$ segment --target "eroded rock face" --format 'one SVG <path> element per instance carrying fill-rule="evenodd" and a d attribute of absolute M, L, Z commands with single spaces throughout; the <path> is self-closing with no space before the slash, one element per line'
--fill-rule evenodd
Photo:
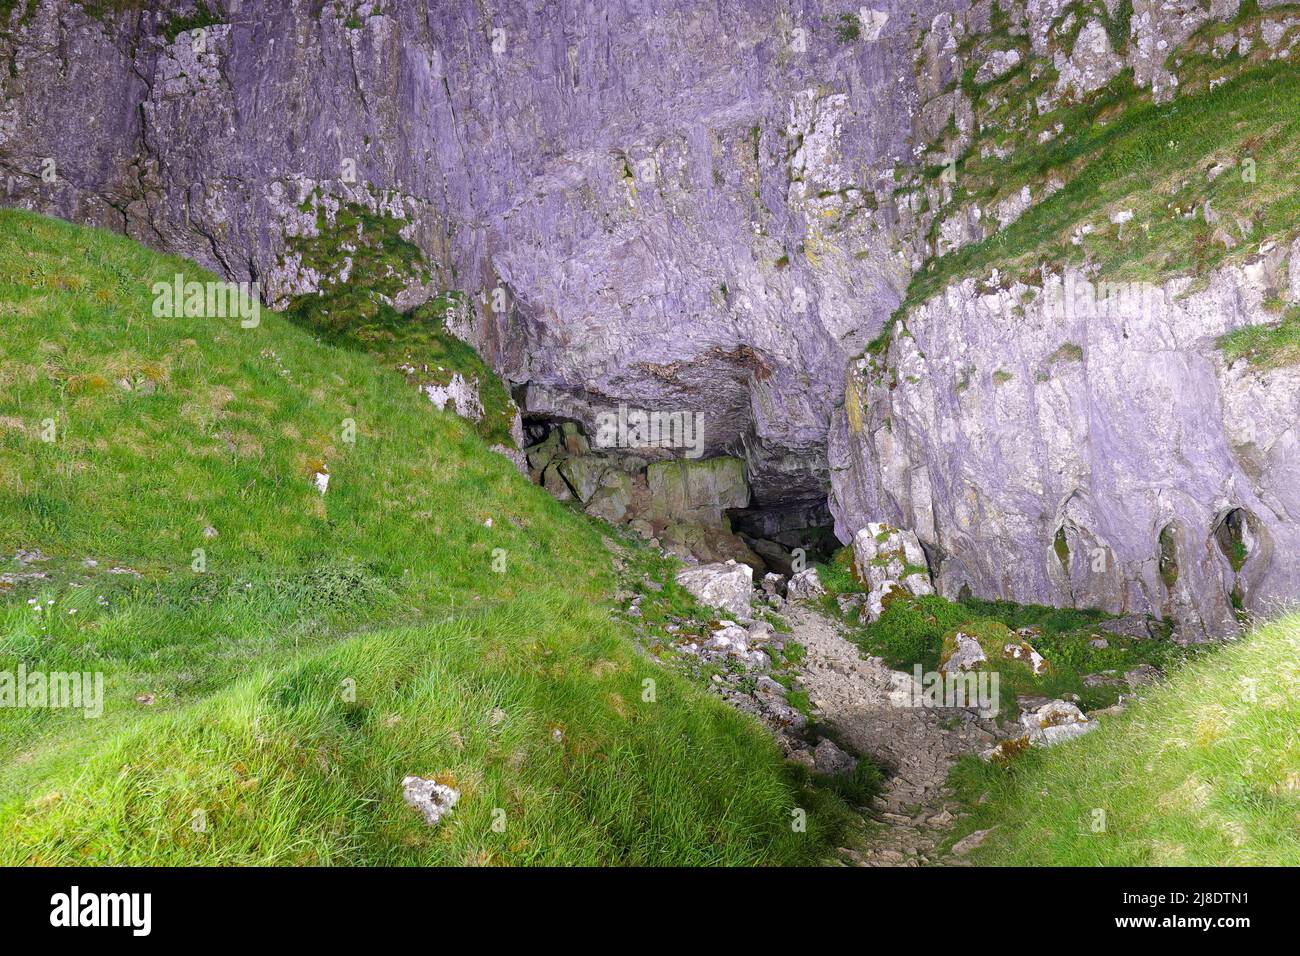
<path fill-rule="evenodd" d="M 75 0 L 29 0 L 35 11 L 24 17 L 20 1 L 0 36 L 0 99 L 0 172 L 13 203 L 120 230 L 240 279 L 258 279 L 267 301 L 279 303 L 348 274 L 343 255 L 330 274 L 293 250 L 292 237 L 312 237 L 348 202 L 394 221 L 427 258 L 428 275 L 411 279 L 398 304 L 414 305 L 439 288 L 464 289 L 474 300 L 459 329 L 507 380 L 526 387 L 528 412 L 581 421 L 593 434 L 599 412 L 619 405 L 703 413 L 706 455 L 744 454 L 759 503 L 825 499 L 825 434 L 849 356 L 874 335 L 897 302 L 911 268 L 892 249 L 889 170 L 906 160 L 914 98 L 910 20 L 882 1 L 850 41 L 836 28 L 843 5 L 746 0 L 714 6 L 679 0 L 654 4 L 522 1 L 488 8 L 471 2 L 207 0 L 215 16 L 198 43 L 174 26 L 197 9 L 193 0 L 162 0 L 141 10 L 91 14 Z M 906 4 L 926 20 L 961 0 Z M 44 159 L 56 160 L 57 182 L 40 180 Z"/>
<path fill-rule="evenodd" d="M 851 378 L 848 401 L 857 403 L 854 415 L 840 414 L 831 439 L 834 510 L 841 539 L 880 515 L 913 529 L 939 561 L 933 569 L 940 592 L 955 599 L 963 593 L 1177 618 L 1187 636 L 1229 633 L 1236 625 L 1233 604 L 1260 612 L 1300 593 L 1300 566 L 1285 557 L 1300 547 L 1300 447 L 1294 424 L 1300 414 L 1300 368 L 1261 370 L 1243 361 L 1229 366 L 1214 343 L 1219 335 L 1240 326 L 1276 320 L 1263 305 L 1300 265 L 1282 249 L 1272 249 L 1218 273 L 1199 291 L 1186 279 L 1151 288 L 1123 315 L 1074 314 L 1060 307 L 1063 289 L 1090 281 L 1085 274 L 1048 275 L 1041 290 L 1016 284 L 992 288 L 969 279 L 917 308 L 908 318 L 909 335 L 895 339 L 887 362 L 897 372 L 886 381 L 862 363 Z"/>

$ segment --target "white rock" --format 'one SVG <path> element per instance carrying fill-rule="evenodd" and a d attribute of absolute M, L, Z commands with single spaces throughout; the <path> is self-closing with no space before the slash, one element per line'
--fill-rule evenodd
<path fill-rule="evenodd" d="M 885 585 L 897 582 L 912 596 L 932 594 L 934 590 L 928 574 L 928 561 L 915 533 L 873 522 L 858 531 L 853 538 L 854 568 L 858 578 L 866 584 L 872 594 L 880 590 L 883 598 Z"/>
<path fill-rule="evenodd" d="M 826 593 L 815 568 L 808 568 L 795 574 L 790 580 L 787 586 L 787 599 L 793 601 L 806 600 L 821 596 Z"/>
<path fill-rule="evenodd" d="M 735 616 L 748 618 L 750 614 L 750 605 L 753 589 L 752 579 L 753 571 L 750 566 L 730 560 L 724 563 L 705 564 L 681 570 L 676 576 L 677 582 L 704 605 L 722 610 Z"/>
<path fill-rule="evenodd" d="M 420 811 L 429 825 L 436 825 L 445 815 L 449 813 L 460 798 L 460 791 L 432 780 L 411 775 L 403 778 L 403 798 L 406 803 Z"/>
<path fill-rule="evenodd" d="M 973 637 L 959 631 L 955 636 L 956 650 L 940 667 L 941 673 L 951 673 L 968 671 L 974 669 L 978 665 L 987 661 L 987 657 L 978 641 Z"/>
<path fill-rule="evenodd" d="M 1031 745 L 1048 746 L 1089 732 L 1098 726 L 1096 721 L 1089 720 L 1075 704 L 1062 700 L 1053 700 L 1034 711 L 1021 714 L 1021 723 L 1028 732 Z"/>

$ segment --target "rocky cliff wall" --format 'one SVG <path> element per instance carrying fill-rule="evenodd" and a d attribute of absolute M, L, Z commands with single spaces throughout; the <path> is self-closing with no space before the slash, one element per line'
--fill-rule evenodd
<path fill-rule="evenodd" d="M 1179 614 L 1194 634 L 1231 627 L 1234 613 L 1295 594 L 1295 372 L 1228 367 L 1211 344 L 1220 331 L 1269 321 L 1254 274 L 1238 263 L 1194 294 L 1162 283 L 1161 305 L 1140 326 L 1107 315 L 1062 322 L 1006 294 L 1034 296 L 1035 283 L 978 285 L 962 274 L 908 303 L 905 335 L 861 360 L 929 261 L 988 239 L 1067 186 L 1072 169 L 1022 182 L 999 167 L 1115 113 L 1119 85 L 1160 102 L 1224 81 L 1199 66 L 1293 58 L 1300 39 L 1300 9 L 1271 0 L 1007 0 L 847 3 L 824 0 L 422 2 L 2 0 L 0 11 L 0 181 L 8 203 L 115 228 L 239 278 L 258 279 L 268 300 L 285 304 L 352 277 L 367 230 L 412 242 L 421 259 L 367 265 L 398 273 L 393 302 L 403 309 L 448 288 L 467 293 L 453 324 L 518 391 L 526 414 L 579 420 L 592 432 L 600 412 L 619 406 L 704 413 L 706 456 L 741 456 L 753 491 L 749 521 L 773 527 L 830 499 L 842 541 L 871 519 L 915 526 L 945 591 Z M 1294 269 L 1285 243 L 1267 257 L 1274 274 Z"/>

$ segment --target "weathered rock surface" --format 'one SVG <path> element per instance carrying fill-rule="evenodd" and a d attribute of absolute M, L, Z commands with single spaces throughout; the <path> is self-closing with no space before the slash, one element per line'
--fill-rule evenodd
<path fill-rule="evenodd" d="M 406 803 L 419 811 L 429 826 L 437 825 L 443 817 L 450 813 L 460 798 L 460 791 L 436 781 L 435 779 L 410 775 L 403 778 L 403 798 Z"/>
<path fill-rule="evenodd" d="M 676 575 L 677 582 L 697 599 L 701 604 L 718 609 L 739 618 L 750 618 L 753 589 L 753 569 L 747 565 L 729 561 L 724 563 L 702 565 L 684 569 Z"/>
<path fill-rule="evenodd" d="M 871 592 L 883 592 L 891 585 L 900 585 L 914 596 L 932 594 L 934 589 L 930 581 L 927 558 L 915 532 L 893 528 L 882 523 L 872 522 L 852 536 L 855 574 Z"/>
<path fill-rule="evenodd" d="M 1294 425 L 1300 414 L 1300 367 L 1260 371 L 1244 362 L 1228 365 L 1215 346 L 1216 337 L 1236 327 L 1274 320 L 1262 303 L 1299 265 L 1282 248 L 1215 274 L 1203 290 L 1182 279 L 1152 289 L 1133 314 L 1102 318 L 1060 310 L 1064 287 L 1091 281 L 1086 274 L 1046 275 L 1042 290 L 1017 284 L 990 290 L 969 279 L 911 312 L 907 335 L 892 342 L 888 361 L 898 370 L 896 385 L 877 381 L 863 364 L 850 377 L 854 415 L 838 414 L 831 442 L 834 509 L 841 538 L 878 517 L 912 528 L 939 562 L 932 569 L 941 594 L 995 596 L 1030 603 L 1099 607 L 1114 613 L 1176 617 L 1185 636 L 1228 633 L 1237 626 L 1232 604 L 1263 611 L 1300 593 L 1300 564 L 1288 557 L 1300 549 L 1300 444 Z"/>
<path fill-rule="evenodd" d="M 821 596 L 826 593 L 815 568 L 809 568 L 795 574 L 788 582 L 786 590 L 786 598 L 791 601 L 798 601 L 809 600 Z"/>
<path fill-rule="evenodd" d="M 237 278 L 258 280 L 267 301 L 280 303 L 349 277 L 346 249 L 331 267 L 309 264 L 297 245 L 335 227 L 349 205 L 393 224 L 425 259 L 393 301 L 411 307 L 445 288 L 468 294 L 448 323 L 524 396 L 526 415 L 579 421 L 593 434 L 600 414 L 621 404 L 702 414 L 704 455 L 744 458 L 757 523 L 770 511 L 822 508 L 828 482 L 841 541 L 872 520 L 914 529 L 939 590 L 1178 617 L 1188 639 L 1235 628 L 1234 606 L 1262 611 L 1300 591 L 1300 441 L 1295 430 L 1300 371 L 1224 367 L 1211 346 L 1218 333 L 1266 320 L 1265 294 L 1300 300 L 1300 270 L 1274 251 L 1195 290 L 1170 284 L 1153 316 L 1059 320 L 1004 288 L 983 292 L 972 279 L 918 307 L 884 359 L 900 372 L 892 389 L 846 363 L 876 336 L 926 257 L 1002 229 L 1062 184 L 1019 189 L 987 210 L 953 201 L 948 185 L 897 191 L 921 165 L 945 163 L 971 144 L 976 120 L 961 77 L 1009 77 L 1039 56 L 1059 77 L 1032 105 L 1041 113 L 1089 94 L 1127 69 L 1161 101 L 1178 93 L 1169 55 L 1207 22 L 1234 18 L 1238 2 L 1134 0 L 1127 38 L 1112 31 L 1115 3 L 1070 12 L 1068 0 L 885 0 L 861 10 L 850 40 L 840 28 L 843 3 L 758 0 L 603 4 L 598 17 L 576 0 L 503 4 L 207 0 L 215 21 L 196 32 L 178 30 L 199 9 L 193 0 L 91 6 L 72 0 L 17 0 L 0 32 L 0 175 L 6 202 L 113 228 Z M 620 482 L 590 489 L 596 514 L 624 521 L 634 505 Z M 1292 50 L 1297 36 L 1284 9 L 1258 31 L 1271 57 Z M 559 495 L 574 491 L 555 465 L 527 463 Z M 1219 57 L 1243 45 L 1233 28 L 1216 41 Z M 1248 539 L 1252 546 L 1239 568 L 1231 549 Z M 688 552 L 687 529 L 674 529 L 672 545 Z M 1161 574 L 1161 541 L 1178 571 Z"/>

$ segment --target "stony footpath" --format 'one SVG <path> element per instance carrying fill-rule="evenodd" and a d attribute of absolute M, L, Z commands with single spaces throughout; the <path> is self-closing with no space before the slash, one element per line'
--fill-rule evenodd
<path fill-rule="evenodd" d="M 690 564 L 675 573 L 676 583 L 712 613 L 697 611 L 694 618 L 670 617 L 655 637 L 641 620 L 635 628 L 656 658 L 693 673 L 731 705 L 758 718 L 774 733 L 787 758 L 826 778 L 855 774 L 859 759 L 868 760 L 883 771 L 884 787 L 862 811 L 875 825 L 864 847 L 840 849 L 843 863 L 851 865 L 959 865 L 987 833 L 979 830 L 946 849 L 947 836 L 963 809 L 946 784 L 951 767 L 961 756 L 976 755 L 999 762 L 1012 760 L 1028 746 L 1049 746 L 1096 729 L 1098 711 L 1085 715 L 1073 693 L 1062 699 L 1018 694 L 1013 711 L 1000 713 L 995 683 L 992 699 L 972 699 L 954 689 L 964 684 L 979 698 L 982 674 L 1012 667 L 1037 676 L 1051 667 L 1031 643 L 1041 635 L 1036 627 L 1013 630 L 998 621 L 979 621 L 953 628 L 945 637 L 937 673 L 916 675 L 895 670 L 878 657 L 868 656 L 847 636 L 838 616 L 821 608 L 827 594 L 813 568 L 787 576 L 768 572 L 757 582 L 750 566 L 736 561 Z M 913 532 L 873 522 L 853 536 L 853 574 L 863 589 L 835 595 L 841 613 L 861 622 L 876 622 L 891 601 L 914 601 L 934 592 L 925 554 Z M 1083 676 L 1085 685 L 1110 684 L 1134 689 L 1157 678 L 1156 669 L 1144 664 L 1128 672 L 1108 671 Z M 1143 620 L 1118 619 L 1099 623 L 1093 646 L 1107 647 L 1105 636 L 1148 628 Z M 629 618 L 642 618 L 641 596 L 626 591 Z M 947 696 L 933 693 L 946 680 Z M 1123 695 L 1109 711 L 1123 707 Z"/>
<path fill-rule="evenodd" d="M 775 734 L 787 757 L 822 775 L 851 772 L 859 756 L 870 759 L 885 772 L 885 786 L 865 814 L 873 825 L 865 847 L 840 849 L 844 865 L 911 866 L 958 862 L 975 841 L 959 843 L 955 853 L 940 855 L 938 848 L 961 811 L 945 783 L 950 766 L 959 756 L 987 751 L 1007 734 L 969 708 L 908 707 L 912 677 L 889 668 L 880 658 L 866 657 L 812 601 L 823 593 L 814 571 L 785 580 L 769 575 L 755 589 L 749 567 L 730 563 L 687 567 L 677 579 L 703 602 L 721 611 L 725 619 L 712 623 L 675 618 L 668 626 L 679 667 L 713 667 L 710 687 L 731 705 L 755 716 Z M 812 720 L 788 701 L 792 689 L 807 694 Z M 794 645 L 803 649 L 794 662 L 775 668 L 771 665 Z M 640 618 L 640 599 L 627 592 L 629 617 Z M 771 619 L 789 626 L 774 629 Z"/>
<path fill-rule="evenodd" d="M 791 604 L 785 616 L 793 628 L 790 638 L 804 645 L 807 653 L 795 681 L 808 693 L 816 718 L 830 727 L 847 747 L 877 762 L 887 774 L 884 790 L 871 809 L 872 819 L 881 824 L 864 850 L 843 849 L 844 862 L 874 866 L 913 866 L 943 862 L 936 849 L 958 816 L 959 806 L 946 787 L 947 772 L 958 757 L 988 749 L 998 738 L 994 721 L 980 718 L 971 710 L 956 708 L 926 708 L 903 706 L 909 675 L 891 670 L 880 658 L 863 657 L 857 646 L 841 635 L 837 626 L 809 604 Z"/>

